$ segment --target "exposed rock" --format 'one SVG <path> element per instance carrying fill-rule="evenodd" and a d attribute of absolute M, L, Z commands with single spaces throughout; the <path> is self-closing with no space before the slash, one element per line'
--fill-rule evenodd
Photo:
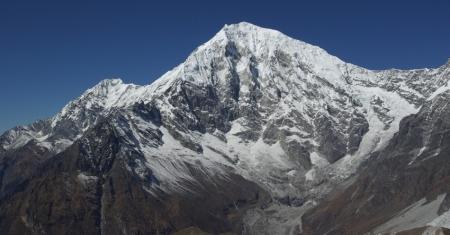
<path fill-rule="evenodd" d="M 343 191 L 333 194 L 323 203 L 303 217 L 304 221 L 305 234 L 364 234 L 369 232 L 393 218 L 401 211 L 423 198 L 430 202 L 440 195 L 447 195 L 450 191 L 450 170 L 449 152 L 450 122 L 447 117 L 450 113 L 450 106 L 448 102 L 450 98 L 450 93 L 443 93 L 425 104 L 418 113 L 405 118 L 401 123 L 400 130 L 385 149 L 372 155 L 366 166 L 361 170 L 357 180 Z M 448 205 L 448 199 L 443 203 L 437 207 Z M 430 222 L 434 217 L 429 219 L 426 223 Z M 403 226 L 408 226 L 407 220 Z M 393 230 L 383 232 L 395 232 Z"/>

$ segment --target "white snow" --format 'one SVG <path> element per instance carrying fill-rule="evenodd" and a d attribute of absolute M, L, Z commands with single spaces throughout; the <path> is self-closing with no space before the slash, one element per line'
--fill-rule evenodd
<path fill-rule="evenodd" d="M 430 95 L 427 99 L 428 101 L 432 100 L 437 96 L 442 93 L 446 92 L 446 91 L 450 90 L 450 79 L 445 86 L 440 87 Z"/>
<path fill-rule="evenodd" d="M 427 225 L 436 227 L 440 227 L 449 228 L 450 230 L 450 210 L 445 212 L 438 217 L 433 220 L 429 223 Z"/>
<path fill-rule="evenodd" d="M 335 163 L 334 163 L 337 174 L 344 178 L 354 173 L 361 162 L 365 160 L 373 152 L 383 148 L 398 130 L 400 121 L 405 117 L 418 111 L 418 109 L 412 104 L 407 101 L 396 93 L 387 91 L 377 87 L 370 87 L 356 86 L 354 90 L 358 90 L 357 97 L 359 97 L 362 104 L 367 113 L 366 117 L 369 123 L 369 131 L 364 135 L 357 152 L 353 154 L 349 154 L 344 157 Z M 388 129 L 384 129 L 385 125 L 379 118 L 372 107 L 370 103 L 374 96 L 382 99 L 390 110 L 387 114 L 391 117 L 394 118 Z"/>
<path fill-rule="evenodd" d="M 329 161 L 324 158 L 320 156 L 319 155 L 318 153 L 314 152 L 313 151 L 310 155 L 311 163 L 315 166 L 319 167 L 323 167 L 329 165 Z"/>
<path fill-rule="evenodd" d="M 373 232 L 376 234 L 380 234 L 386 232 L 394 233 L 395 232 L 426 226 L 429 223 L 435 220 L 436 217 L 438 217 L 438 212 L 439 208 L 446 196 L 446 194 L 441 194 L 433 201 L 429 202 L 424 198 L 411 205 L 400 212 L 395 217 L 391 219 L 387 222 L 375 228 Z"/>
<path fill-rule="evenodd" d="M 96 181 L 99 178 L 96 176 L 92 176 L 84 174 L 86 173 L 80 172 L 82 173 L 79 173 L 77 177 L 80 183 L 86 186 L 87 185 L 92 183 Z"/>
<path fill-rule="evenodd" d="M 305 175 L 305 179 L 309 181 L 311 181 L 315 179 L 316 175 L 316 170 L 313 168 L 308 171 L 307 172 Z"/>

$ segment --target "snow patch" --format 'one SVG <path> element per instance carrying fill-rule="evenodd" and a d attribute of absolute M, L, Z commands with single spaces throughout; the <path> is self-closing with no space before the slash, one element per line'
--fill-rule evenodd
<path fill-rule="evenodd" d="M 433 100 L 434 98 L 440 94 L 445 92 L 449 90 L 450 90 L 450 79 L 445 86 L 440 87 L 431 94 L 427 99 L 427 101 Z"/>
<path fill-rule="evenodd" d="M 434 201 L 429 202 L 424 198 L 411 205 L 400 212 L 396 216 L 385 223 L 381 225 L 374 229 L 374 233 L 377 234 L 388 232 L 392 233 L 411 229 L 425 226 L 439 217 L 438 212 L 439 208 L 446 196 L 446 194 L 441 194 Z"/>
<path fill-rule="evenodd" d="M 441 227 L 448 228 L 450 229 L 450 210 L 448 211 L 447 211 L 442 214 L 426 225 L 437 227 Z"/>
<path fill-rule="evenodd" d="M 97 176 L 93 176 L 87 175 L 84 173 L 79 173 L 77 176 L 77 178 L 81 184 L 85 185 L 85 186 L 92 183 L 97 181 L 98 179 L 98 177 Z"/>

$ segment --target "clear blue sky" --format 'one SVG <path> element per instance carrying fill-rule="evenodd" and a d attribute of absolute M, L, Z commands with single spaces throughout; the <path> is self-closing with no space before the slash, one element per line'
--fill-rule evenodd
<path fill-rule="evenodd" d="M 247 21 L 262 26 L 277 29 L 293 37 L 319 46 L 346 61 L 372 69 L 436 67 L 445 63 L 450 54 L 450 0 L 396 1 L 390 0 L 364 1 L 360 0 L 350 1 L 323 0 L 307 1 L 246 1 L 242 0 L 212 1 L 119 1 L 79 0 L 75 1 L 19 0 L 1 0 L 0 8 L 0 132 L 19 124 L 26 124 L 38 119 L 52 116 L 68 102 L 104 78 L 121 77 L 124 81 L 139 84 L 147 84 L 184 60 L 191 51 L 210 38 L 225 24 Z"/>

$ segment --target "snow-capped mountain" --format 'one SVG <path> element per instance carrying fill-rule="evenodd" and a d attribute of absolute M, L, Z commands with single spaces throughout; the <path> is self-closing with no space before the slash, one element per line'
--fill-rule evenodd
<path fill-rule="evenodd" d="M 155 200 L 176 200 L 180 209 L 189 204 L 196 205 L 205 200 L 187 200 L 193 195 L 209 195 L 215 198 L 207 210 L 222 210 L 230 204 L 240 202 L 247 213 L 240 212 L 237 203 L 232 213 L 239 219 L 227 220 L 218 215 L 217 230 L 205 222 L 207 212 L 197 209 L 195 219 L 186 219 L 181 212 L 174 213 L 181 218 L 164 214 L 157 218 L 150 218 L 152 226 L 130 225 L 125 218 L 114 220 L 125 233 L 139 231 L 167 233 L 193 226 L 209 232 L 245 231 L 257 234 L 271 226 L 273 234 L 283 230 L 297 232 L 304 208 L 314 205 L 356 173 L 362 163 L 374 153 L 383 150 L 398 131 L 401 119 L 417 112 L 449 89 L 450 63 L 435 69 L 372 71 L 343 61 L 320 48 L 289 37 L 277 31 L 263 28 L 245 22 L 225 26 L 210 40 L 196 49 L 185 61 L 149 85 L 124 84 L 120 79 L 104 80 L 67 105 L 55 117 L 29 125 L 12 129 L 0 136 L 1 186 L 0 195 L 15 195 L 19 183 L 27 190 L 37 190 L 29 180 L 34 168 L 46 169 L 56 175 L 62 174 L 55 161 L 65 166 L 63 171 L 74 172 L 72 178 L 100 197 L 95 213 L 99 213 L 100 232 L 109 231 L 104 227 L 114 219 L 105 219 L 104 204 L 113 205 L 115 201 L 105 191 L 113 182 L 124 181 L 141 192 L 142 197 L 138 203 Z M 251 209 L 248 202 L 264 203 L 260 208 L 276 206 L 291 213 L 289 223 L 268 222 L 266 228 L 259 224 L 266 219 L 264 212 Z M 22 222 L 34 231 L 56 231 L 47 223 L 32 217 L 28 210 L 23 209 Z M 34 153 L 19 161 L 12 157 L 26 150 Z M 16 164 L 30 171 L 30 176 L 17 174 Z M 77 159 L 73 166 L 54 159 Z M 132 176 L 129 181 L 114 177 L 119 174 Z M 42 183 L 49 177 L 40 171 Z M 234 192 L 221 192 L 229 186 Z M 13 228 L 0 222 L 2 228 Z M 18 196 L 19 200 L 32 200 Z M 159 208 L 150 202 L 152 209 Z"/>

